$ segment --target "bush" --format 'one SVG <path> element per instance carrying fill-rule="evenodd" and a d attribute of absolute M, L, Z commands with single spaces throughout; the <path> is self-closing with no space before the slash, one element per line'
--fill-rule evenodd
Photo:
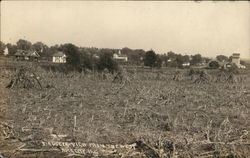
<path fill-rule="evenodd" d="M 101 54 L 99 61 L 97 63 L 97 67 L 99 71 L 104 71 L 102 70 L 106 69 L 110 72 L 112 73 L 118 70 L 118 64 L 113 60 L 112 55 L 111 53 L 105 53 Z"/>
<path fill-rule="evenodd" d="M 216 61 L 211 61 L 209 64 L 209 68 L 216 69 L 218 69 L 220 66 L 218 62 Z"/>
<path fill-rule="evenodd" d="M 160 68 L 162 63 L 162 61 L 159 55 L 158 55 L 152 50 L 148 51 L 147 51 L 144 58 L 144 66 L 155 67 Z"/>

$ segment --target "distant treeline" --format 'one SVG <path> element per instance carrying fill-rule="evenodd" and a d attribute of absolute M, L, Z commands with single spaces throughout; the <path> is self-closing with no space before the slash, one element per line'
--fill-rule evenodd
<path fill-rule="evenodd" d="M 40 54 L 41 58 L 46 59 L 50 59 L 54 53 L 58 51 L 62 51 L 66 54 L 67 58 L 67 67 L 81 71 L 85 69 L 89 69 L 91 70 L 95 69 L 101 71 L 107 69 L 111 72 L 117 71 L 119 63 L 113 60 L 112 55 L 118 52 L 118 49 L 103 48 L 87 47 L 79 47 L 73 44 L 69 43 L 51 46 L 50 47 L 45 44 L 41 42 L 32 43 L 29 41 L 23 39 L 19 39 L 16 44 L 4 43 L 0 41 L 0 54 L 3 54 L 6 47 L 8 48 L 8 56 L 13 56 L 17 50 L 34 50 Z M 192 56 L 187 55 L 177 54 L 171 51 L 163 54 L 158 54 L 152 50 L 146 51 L 142 49 L 131 49 L 126 47 L 121 49 L 121 54 L 128 56 L 128 62 L 122 64 L 141 66 L 146 66 L 159 68 L 163 66 L 169 67 L 173 67 L 182 68 L 186 66 L 199 65 L 199 64 L 208 62 L 210 59 L 203 57 L 199 54 L 191 55 Z M 225 60 L 229 60 L 229 58 L 220 54 L 217 59 L 221 61 Z"/>

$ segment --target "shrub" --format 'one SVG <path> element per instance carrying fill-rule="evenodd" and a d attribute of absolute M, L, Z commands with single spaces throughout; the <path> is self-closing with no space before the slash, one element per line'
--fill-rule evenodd
<path fill-rule="evenodd" d="M 209 68 L 218 69 L 220 66 L 218 62 L 216 61 L 211 61 L 209 64 Z"/>
<path fill-rule="evenodd" d="M 99 71 L 103 71 L 104 69 L 108 69 L 108 71 L 112 73 L 118 70 L 118 64 L 113 60 L 112 55 L 111 53 L 105 53 L 101 54 L 99 61 L 97 63 L 97 67 Z"/>

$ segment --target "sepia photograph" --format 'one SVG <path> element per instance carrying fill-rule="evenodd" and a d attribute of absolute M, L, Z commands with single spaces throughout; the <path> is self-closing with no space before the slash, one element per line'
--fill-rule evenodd
<path fill-rule="evenodd" d="M 0 158 L 250 158 L 250 1 L 245 1 L 102 1 L 54 0 L 50 1 L 32 0 L 1 0 L 0 5 Z"/>

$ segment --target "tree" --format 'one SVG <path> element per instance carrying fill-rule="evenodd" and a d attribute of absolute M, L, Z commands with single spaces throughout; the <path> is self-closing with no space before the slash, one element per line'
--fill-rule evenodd
<path fill-rule="evenodd" d="M 180 54 L 175 54 L 175 53 L 171 51 L 169 52 L 168 53 L 166 58 L 165 56 L 165 61 L 167 64 L 167 66 L 172 67 L 176 67 L 181 68 L 183 67 L 183 63 L 188 62 L 189 62 L 189 57 L 188 55 L 184 55 L 184 56 Z"/>
<path fill-rule="evenodd" d="M 0 54 L 1 56 L 4 52 L 4 50 L 6 46 L 1 40 L 0 43 Z"/>
<path fill-rule="evenodd" d="M 17 48 L 23 50 L 31 50 L 32 48 L 32 43 L 26 40 L 20 39 L 19 39 L 16 44 L 17 44 Z"/>
<path fill-rule="evenodd" d="M 216 61 L 212 61 L 209 63 L 209 67 L 214 69 L 218 69 L 220 66 L 218 62 Z"/>
<path fill-rule="evenodd" d="M 202 56 L 199 54 L 195 54 L 197 55 L 191 56 L 192 58 L 190 62 L 191 65 L 197 65 L 197 64 L 202 62 Z"/>
<path fill-rule="evenodd" d="M 81 61 L 80 57 L 81 57 L 79 52 L 78 47 L 70 43 L 66 43 L 68 44 L 64 44 L 59 47 L 59 50 L 64 51 L 67 57 L 66 61 L 67 59 L 67 64 L 70 65 L 79 70 L 81 70 Z"/>
<path fill-rule="evenodd" d="M 45 44 L 41 42 L 37 42 L 32 45 L 33 50 L 37 51 L 39 53 L 43 54 L 43 53 L 48 51 L 48 46 Z"/>
<path fill-rule="evenodd" d="M 152 50 L 148 51 L 147 51 L 144 58 L 144 65 L 147 66 L 152 67 L 156 67 L 157 63 L 157 58 L 158 58 L 154 51 Z"/>
<path fill-rule="evenodd" d="M 15 45 L 13 45 L 9 43 L 6 44 L 8 45 L 6 45 L 8 49 L 9 53 L 9 55 L 14 55 L 15 54 L 17 50 L 17 46 Z"/>
<path fill-rule="evenodd" d="M 162 64 L 162 58 L 161 60 L 160 55 L 157 55 L 157 59 L 155 65 L 155 67 L 160 68 L 161 68 Z"/>
<path fill-rule="evenodd" d="M 111 53 L 102 53 L 100 56 L 100 58 L 98 62 L 97 61 L 97 66 L 98 70 L 103 71 L 104 69 L 108 69 L 109 71 L 109 72 L 113 73 L 113 72 L 118 70 L 118 64 L 113 60 L 112 55 Z"/>
<path fill-rule="evenodd" d="M 216 57 L 216 58 L 218 61 L 223 62 L 229 61 L 229 58 L 227 56 L 223 55 L 219 55 L 217 56 Z"/>
<path fill-rule="evenodd" d="M 128 59 L 131 65 L 132 64 L 137 65 L 141 65 L 142 61 L 141 60 L 145 54 L 145 51 L 142 49 L 134 49 L 136 50 L 131 50 L 133 51 L 129 54 L 130 53 L 127 53 Z M 123 54 L 123 51 L 122 52 Z"/>
<path fill-rule="evenodd" d="M 81 67 L 84 69 L 88 68 L 86 69 L 92 69 L 94 65 L 93 66 L 94 62 L 93 64 L 93 58 L 92 60 L 91 54 L 86 51 L 82 50 L 84 51 L 80 51 L 80 59 Z"/>

